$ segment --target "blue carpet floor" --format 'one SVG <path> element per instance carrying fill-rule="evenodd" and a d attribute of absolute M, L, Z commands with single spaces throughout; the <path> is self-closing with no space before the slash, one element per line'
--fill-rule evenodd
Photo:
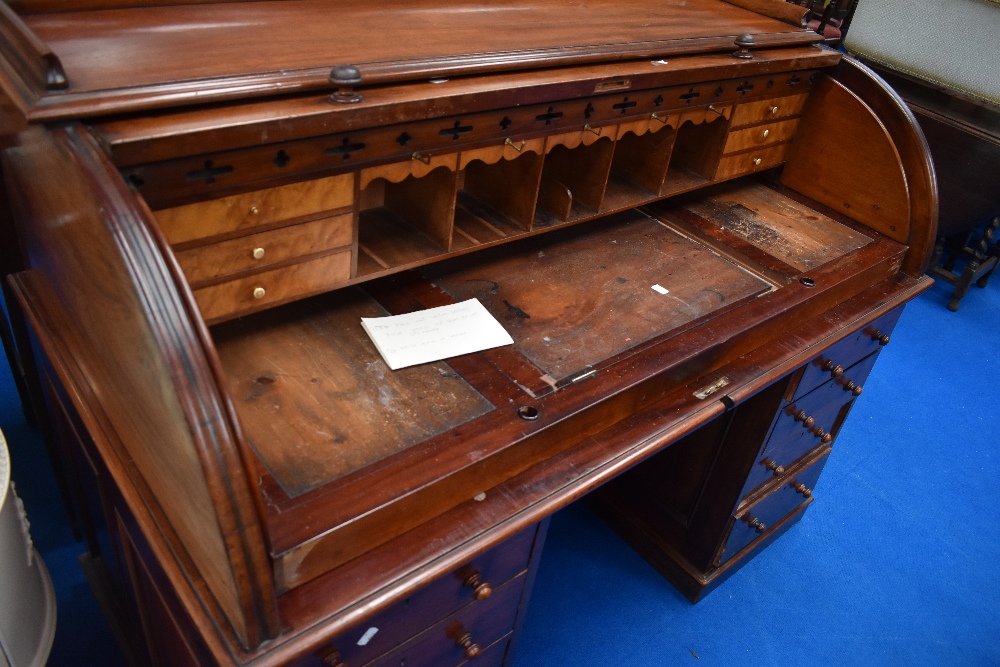
<path fill-rule="evenodd" d="M 956 314 L 944 309 L 952 288 L 938 284 L 908 307 L 841 433 L 815 492 L 816 500 L 800 523 L 696 606 L 689 603 L 599 521 L 581 507 L 571 506 L 554 517 L 514 667 L 691 665 L 698 666 L 1000 665 L 1000 517 L 1000 457 L 997 452 L 997 399 L 1000 395 L 1000 279 L 985 289 L 973 289 Z M 58 627 L 50 664 L 54 667 L 122 664 L 76 560 L 84 545 L 72 541 L 38 435 L 24 424 L 9 370 L 0 362 L 0 425 L 10 445 L 14 478 L 32 523 L 32 535 L 52 574 L 58 598 Z"/>

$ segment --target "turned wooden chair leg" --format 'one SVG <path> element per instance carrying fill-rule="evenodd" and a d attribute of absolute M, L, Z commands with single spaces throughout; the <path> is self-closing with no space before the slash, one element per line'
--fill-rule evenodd
<path fill-rule="evenodd" d="M 961 300 L 967 293 L 980 267 L 980 262 L 975 259 L 971 259 L 966 265 L 961 274 L 957 279 L 955 285 L 955 290 L 952 299 L 947 306 L 950 311 L 955 312 L 958 310 Z"/>
<path fill-rule="evenodd" d="M 997 243 L 995 238 L 997 229 L 1000 228 L 1000 216 L 995 216 L 991 221 L 984 233 L 984 236 L 981 242 L 985 244 L 987 248 L 983 253 L 987 258 L 986 262 L 992 262 L 992 265 L 984 275 L 977 280 L 976 285 L 981 288 L 985 288 L 990 278 L 1000 263 L 1000 243 Z"/>

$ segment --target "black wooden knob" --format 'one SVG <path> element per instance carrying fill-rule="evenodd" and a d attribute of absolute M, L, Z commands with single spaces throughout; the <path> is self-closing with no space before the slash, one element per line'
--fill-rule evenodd
<path fill-rule="evenodd" d="M 756 45 L 754 37 L 750 34 L 741 34 L 735 41 L 735 45 L 740 49 L 734 53 L 733 56 L 742 59 L 750 59 L 754 56 L 748 50 Z"/>
<path fill-rule="evenodd" d="M 359 69 L 353 65 L 346 64 L 334 67 L 331 72 L 329 79 L 331 83 L 338 88 L 331 94 L 331 101 L 339 103 L 356 103 L 363 99 L 361 95 L 354 90 L 354 87 L 362 82 L 362 78 Z"/>
<path fill-rule="evenodd" d="M 341 86 L 347 85 L 351 86 L 359 84 L 362 80 L 360 72 L 356 66 L 348 64 L 335 66 L 332 70 L 330 76 L 330 81 L 336 85 Z"/>

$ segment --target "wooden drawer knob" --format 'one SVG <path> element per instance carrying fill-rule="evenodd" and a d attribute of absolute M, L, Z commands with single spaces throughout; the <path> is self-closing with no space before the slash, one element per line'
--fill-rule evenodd
<path fill-rule="evenodd" d="M 253 290 L 252 294 L 255 299 L 261 299 L 265 296 L 266 292 L 263 287 L 258 287 Z"/>
<path fill-rule="evenodd" d="M 457 647 L 463 649 L 463 653 L 466 659 L 470 660 L 476 658 L 481 653 L 481 646 L 477 643 L 473 642 L 472 637 L 470 632 L 465 632 L 455 640 L 455 644 Z"/>
<path fill-rule="evenodd" d="M 775 461 L 766 457 L 762 462 L 767 470 L 771 471 L 775 476 L 779 476 L 785 473 L 785 469 Z"/>
<path fill-rule="evenodd" d="M 328 667 L 347 667 L 347 664 L 341 660 L 341 655 L 338 650 L 334 649 L 322 658 L 322 664 Z"/>
<path fill-rule="evenodd" d="M 808 498 L 812 496 L 812 491 L 803 484 L 794 480 L 788 484 L 792 489 L 803 496 L 803 497 Z"/>
<path fill-rule="evenodd" d="M 265 255 L 265 250 L 261 247 L 256 247 L 252 252 L 252 257 L 257 260 L 262 259 Z"/>
<path fill-rule="evenodd" d="M 821 440 L 824 444 L 828 444 L 832 441 L 833 437 L 830 433 L 826 432 L 821 427 L 816 426 L 808 430 L 810 430 L 813 435 Z"/>
<path fill-rule="evenodd" d="M 876 330 L 870 334 L 870 335 L 873 340 L 877 341 L 880 346 L 886 346 L 890 341 L 890 336 L 887 334 L 883 334 L 880 330 Z"/>
<path fill-rule="evenodd" d="M 336 103 L 352 104 L 359 102 L 363 99 L 361 95 L 354 90 L 354 87 L 362 82 L 362 77 L 360 71 L 356 66 L 348 64 L 342 64 L 333 68 L 329 76 L 330 83 L 337 87 L 330 96 L 330 100 Z"/>
<path fill-rule="evenodd" d="M 862 386 L 857 384 L 852 381 L 847 381 L 841 385 L 844 390 L 850 392 L 854 396 L 860 396 L 863 391 Z"/>
<path fill-rule="evenodd" d="M 773 115 L 777 114 L 779 110 L 779 106 L 771 106 L 769 109 L 769 113 Z"/>
<path fill-rule="evenodd" d="M 758 519 L 753 517 L 749 514 L 745 514 L 742 519 L 747 525 L 755 530 L 759 535 L 767 530 L 767 526 Z"/>
<path fill-rule="evenodd" d="M 765 129 L 762 134 L 762 138 L 766 139 L 769 135 L 770 131 L 769 129 Z"/>
<path fill-rule="evenodd" d="M 492 587 L 488 582 L 481 580 L 481 573 L 473 571 L 464 581 L 463 585 L 472 589 L 473 593 L 473 597 L 477 600 L 483 600 L 488 598 L 492 593 Z"/>
<path fill-rule="evenodd" d="M 822 367 L 822 369 L 829 372 L 834 377 L 838 377 L 843 374 L 844 370 L 843 367 L 838 364 L 836 364 L 831 360 L 827 360 Z"/>
<path fill-rule="evenodd" d="M 762 161 L 760 157 L 753 159 L 752 163 L 753 163 L 754 166 L 758 166 L 760 165 Z"/>

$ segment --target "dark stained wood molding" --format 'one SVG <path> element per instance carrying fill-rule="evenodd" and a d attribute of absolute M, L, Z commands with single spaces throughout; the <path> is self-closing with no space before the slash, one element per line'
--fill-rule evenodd
<path fill-rule="evenodd" d="M 330 69 L 325 67 L 293 71 L 193 80 L 129 88 L 76 93 L 69 91 L 39 98 L 27 114 L 29 121 L 45 122 L 175 107 L 193 104 L 204 104 L 330 89 Z M 554 67 L 586 65 L 611 61 L 657 59 L 694 54 L 735 51 L 735 35 L 719 38 L 701 38 L 603 46 L 562 47 L 556 55 L 545 49 L 470 55 L 445 58 L 386 63 L 358 63 L 365 86 L 379 86 L 440 78 L 494 74 Z M 799 33 L 779 33 L 755 35 L 756 49 L 813 45 L 823 40 L 816 33 L 805 30 Z"/>
<path fill-rule="evenodd" d="M 438 84 L 417 83 L 370 91 L 364 100 L 350 107 L 350 113 L 316 95 L 269 100 L 253 105 L 222 105 L 98 123 L 93 126 L 97 135 L 109 145 L 113 160 L 119 168 L 204 153 L 208 141 L 219 150 L 246 148 L 264 134 L 272 143 L 309 138 L 355 129 L 366 123 L 377 125 L 389 113 L 399 123 L 427 119 L 427 105 L 431 103 L 441 116 L 491 111 L 505 107 L 559 102 L 594 94 L 596 86 L 604 81 L 628 78 L 631 84 L 630 91 L 732 78 L 738 61 L 727 54 L 702 54 L 671 61 L 668 65 L 628 62 L 596 64 L 584 67 L 502 74 L 477 81 L 472 95 L 469 80 L 455 80 Z M 817 45 L 759 51 L 760 58 L 743 64 L 744 76 L 761 76 L 825 67 L 838 63 L 841 53 Z"/>
<path fill-rule="evenodd" d="M 69 10 L 76 11 L 89 11 L 105 9 L 116 9 L 147 6 L 140 0 L 73 0 L 69 3 L 65 0 L 7 0 L 6 4 L 14 10 L 20 13 L 30 13 L 35 14 L 64 12 Z M 245 0 L 157 0 L 156 5 L 161 6 L 166 6 L 200 4 L 212 4 L 226 2 L 241 2 Z"/>
<path fill-rule="evenodd" d="M 59 59 L 44 42 L 39 39 L 12 9 L 4 2 L 0 2 L 0 52 L 5 62 L 17 65 L 17 72 L 27 74 L 30 78 L 22 83 L 39 97 L 47 92 L 65 90 L 69 83 Z"/>

